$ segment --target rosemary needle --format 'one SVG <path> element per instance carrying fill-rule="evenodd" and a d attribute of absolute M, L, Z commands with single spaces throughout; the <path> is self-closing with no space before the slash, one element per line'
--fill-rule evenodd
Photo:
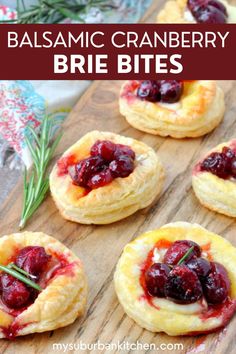
<path fill-rule="evenodd" d="M 26 136 L 26 142 L 32 157 L 33 161 L 33 167 L 29 172 L 25 169 L 24 173 L 23 194 L 23 206 L 21 218 L 19 226 L 21 230 L 24 227 L 27 221 L 30 218 L 40 205 L 44 199 L 48 191 L 49 187 L 49 179 L 47 173 L 47 167 L 60 140 L 63 133 L 58 134 L 56 138 L 51 145 L 51 133 L 53 125 L 53 121 L 46 115 L 41 125 L 40 130 L 39 137 L 32 128 L 28 128 L 31 133 L 32 141 Z"/>
<path fill-rule="evenodd" d="M 190 254 L 190 252 L 191 254 L 194 248 L 194 246 L 192 246 L 184 255 L 179 261 L 177 264 L 177 265 L 181 265 Z"/>

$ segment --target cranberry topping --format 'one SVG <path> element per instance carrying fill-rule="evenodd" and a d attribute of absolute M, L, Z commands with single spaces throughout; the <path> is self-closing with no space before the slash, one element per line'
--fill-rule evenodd
<path fill-rule="evenodd" d="M 236 178 L 236 156 L 235 152 L 231 149 L 227 147 L 223 147 L 222 152 L 214 152 L 209 155 L 206 159 L 204 159 L 200 166 L 201 171 L 206 171 L 211 173 L 221 178 L 226 179 L 232 177 Z"/>
<path fill-rule="evenodd" d="M 228 16 L 226 8 L 222 3 L 217 0 L 188 0 L 187 5 L 192 14 L 197 22 L 200 23 L 215 23 L 222 24 L 227 22 L 227 18 Z"/>
<path fill-rule="evenodd" d="M 203 258 L 192 258 L 191 260 L 186 263 L 187 267 L 195 272 L 198 276 L 200 280 L 205 278 L 210 272 L 211 268 L 210 262 L 207 260 Z"/>
<path fill-rule="evenodd" d="M 115 159 L 119 158 L 119 156 L 123 155 L 128 156 L 132 159 L 134 160 L 135 158 L 135 152 L 128 146 L 120 144 L 116 144 L 116 148 L 114 153 L 114 157 Z"/>
<path fill-rule="evenodd" d="M 197 300 L 201 298 L 202 294 L 202 287 L 200 282 L 196 273 L 190 269 L 185 265 L 178 265 L 173 268 L 170 272 L 167 279 L 165 286 L 165 296 L 169 298 L 175 302 L 185 304 L 196 302 Z"/>
<path fill-rule="evenodd" d="M 165 296 L 164 292 L 164 288 L 170 269 L 166 264 L 160 263 L 155 263 L 146 271 L 145 276 L 146 285 L 149 293 L 153 296 L 163 297 Z"/>
<path fill-rule="evenodd" d="M 156 102 L 160 101 L 161 97 L 160 90 L 160 85 L 158 81 L 152 80 L 145 80 L 147 81 L 142 81 L 137 91 L 137 95 L 141 98 L 151 102 Z"/>
<path fill-rule="evenodd" d="M 183 84 L 181 81 L 171 80 L 162 80 L 161 83 L 160 87 L 161 99 L 162 102 L 171 103 L 173 103 L 178 102 L 183 92 Z"/>
<path fill-rule="evenodd" d="M 106 140 L 102 141 L 98 140 L 91 148 L 90 152 L 92 156 L 85 159 L 69 167 L 69 172 L 74 184 L 85 188 L 92 189 L 98 188 L 107 185 L 114 179 L 119 177 L 123 178 L 129 176 L 133 172 L 135 155 L 134 151 L 128 146 L 120 144 L 114 144 L 113 142 Z"/>
<path fill-rule="evenodd" d="M 131 157 L 124 155 L 122 155 L 117 158 L 117 159 L 112 161 L 109 166 L 109 168 L 114 178 L 119 177 L 126 177 L 130 175 L 134 169 L 134 161 Z"/>
<path fill-rule="evenodd" d="M 203 283 L 203 288 L 204 294 L 208 302 L 214 304 L 221 303 L 226 300 L 229 294 L 230 285 L 230 281 L 226 270 L 224 266 L 220 264 L 215 262 L 211 262 L 211 269 L 210 273 L 205 279 Z"/>
<path fill-rule="evenodd" d="M 16 258 L 16 265 L 24 270 L 28 273 L 32 275 L 38 276 L 42 273 L 51 257 L 46 253 L 44 248 L 39 246 L 29 246 L 22 249 L 21 249 Z"/>
<path fill-rule="evenodd" d="M 0 278 L 0 284 L 2 295 L 2 300 L 7 307 L 17 309 L 26 306 L 29 304 L 30 296 L 31 294 L 29 288 L 23 283 L 17 279 L 10 275 L 6 274 L 2 274 Z"/>
<path fill-rule="evenodd" d="M 110 183 L 111 181 L 112 183 L 113 177 L 111 171 L 109 168 L 105 168 L 104 170 L 96 174 L 95 174 L 88 180 L 87 185 L 89 188 L 94 189 L 100 187 L 101 187 Z"/>
<path fill-rule="evenodd" d="M 164 263 L 166 263 L 170 265 L 176 265 L 180 260 L 193 245 L 194 248 L 192 252 L 191 252 L 186 260 L 187 261 L 194 257 L 199 257 L 201 254 L 201 248 L 195 242 L 188 240 L 178 240 L 180 241 L 175 241 L 169 248 L 166 253 L 164 257 Z"/>
<path fill-rule="evenodd" d="M 178 102 L 183 92 L 183 84 L 181 81 L 173 80 L 151 80 L 147 81 L 142 81 L 137 91 L 137 96 L 142 99 L 144 99 L 151 102 L 159 102 L 159 101 L 167 103 L 173 103 Z"/>
<path fill-rule="evenodd" d="M 110 161 L 112 161 L 114 158 L 114 153 L 116 149 L 116 144 L 110 141 L 105 141 L 107 140 L 102 141 L 98 140 L 92 147 L 90 151 L 92 157 L 93 156 L 99 156 L 105 160 Z"/>
<path fill-rule="evenodd" d="M 80 161 L 78 164 L 74 165 L 69 168 L 69 173 L 74 183 L 82 187 L 87 187 L 88 182 L 92 175 L 102 171 L 104 168 L 104 160 L 99 156 L 93 156 Z"/>

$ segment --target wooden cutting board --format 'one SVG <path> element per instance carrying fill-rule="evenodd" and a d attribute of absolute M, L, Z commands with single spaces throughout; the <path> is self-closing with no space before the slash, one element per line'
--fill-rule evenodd
<path fill-rule="evenodd" d="M 70 248 L 83 260 L 89 280 L 89 295 L 87 313 L 84 317 L 68 327 L 51 332 L 23 337 L 11 342 L 4 340 L 0 340 L 0 353 L 12 354 L 27 353 L 53 353 L 53 343 L 78 343 L 83 342 L 89 344 L 97 342 L 108 343 L 115 343 L 125 341 L 132 343 L 137 342 L 170 345 L 177 343 L 183 343 L 183 350 L 174 349 L 173 353 L 235 353 L 235 337 L 236 315 L 232 320 L 227 328 L 222 331 L 205 336 L 193 337 L 170 337 L 164 334 L 154 334 L 143 329 L 128 318 L 119 304 L 113 287 L 113 273 L 118 259 L 124 246 L 131 240 L 147 230 L 151 230 L 169 222 L 180 221 L 196 222 L 228 239 L 236 246 L 236 224 L 232 218 L 228 218 L 207 210 L 199 204 L 194 195 L 191 186 L 191 171 L 194 164 L 202 153 L 219 143 L 234 137 L 234 132 L 236 128 L 236 82 L 232 81 L 219 82 L 226 94 L 226 112 L 224 122 L 212 133 L 202 138 L 179 140 L 158 137 L 142 133 L 130 127 L 119 113 L 118 104 L 118 98 L 121 82 L 117 81 L 94 82 L 78 103 L 66 121 L 64 127 L 64 136 L 58 148 L 55 160 L 74 142 L 87 132 L 94 129 L 111 131 L 138 139 L 153 147 L 159 155 L 165 166 L 167 173 L 165 187 L 160 200 L 154 203 L 150 208 L 140 211 L 124 220 L 107 226 L 85 226 L 65 221 L 59 214 L 50 195 L 44 202 L 27 226 L 27 230 L 42 231 L 57 238 Z M 8 196 L 0 211 L 0 234 L 7 234 L 18 230 L 19 215 L 21 211 L 22 189 L 22 184 L 18 183 Z M 153 22 L 161 4 L 155 0 L 153 5 L 144 17 L 145 22 Z M 170 353 L 167 349 L 159 352 Z M 101 351 L 95 350 L 91 353 L 98 353 Z M 146 351 L 150 353 L 155 351 Z"/>

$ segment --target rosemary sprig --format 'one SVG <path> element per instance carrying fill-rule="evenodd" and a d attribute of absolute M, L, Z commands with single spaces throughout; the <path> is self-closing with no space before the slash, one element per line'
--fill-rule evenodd
<path fill-rule="evenodd" d="M 27 221 L 37 209 L 40 205 L 44 199 L 49 188 L 49 179 L 47 173 L 47 167 L 60 140 L 63 133 L 58 134 L 52 145 L 50 144 L 52 132 L 53 122 L 48 116 L 45 116 L 42 123 L 40 128 L 40 132 L 39 137 L 31 127 L 28 128 L 33 139 L 32 143 L 28 136 L 26 138 L 26 142 L 31 154 L 33 161 L 33 166 L 29 173 L 25 168 L 24 175 L 24 187 L 23 208 L 20 222 L 19 226 L 21 230 L 25 225 Z"/>
<path fill-rule="evenodd" d="M 23 24 L 36 23 L 58 23 L 62 21 L 67 18 L 71 19 L 75 21 L 84 22 L 83 17 L 84 14 L 88 13 L 89 10 L 94 7 L 101 9 L 102 11 L 106 11 L 110 9 L 115 8 L 115 5 L 109 4 L 107 0 L 42 0 L 38 0 L 38 4 L 26 6 L 24 0 L 17 0 L 17 7 L 16 5 L 17 13 L 17 23 Z M 7 21 L 1 21 L 4 22 L 16 22 L 15 20 L 9 20 Z"/>
<path fill-rule="evenodd" d="M 24 283 L 29 286 L 39 291 L 42 291 L 42 288 L 37 284 L 28 278 L 24 275 L 17 271 L 7 266 L 0 265 L 0 270 L 11 275 Z M 27 273 L 28 277 L 29 276 L 31 275 Z"/>
<path fill-rule="evenodd" d="M 192 246 L 184 255 L 178 262 L 177 265 L 179 265 L 183 263 L 192 252 L 194 248 L 194 246 Z"/>
<path fill-rule="evenodd" d="M 37 277 L 31 274 L 30 274 L 17 266 L 13 263 L 9 263 L 7 267 L 11 269 L 13 269 L 20 273 L 21 273 L 26 276 L 31 278 L 35 278 L 36 279 Z"/>

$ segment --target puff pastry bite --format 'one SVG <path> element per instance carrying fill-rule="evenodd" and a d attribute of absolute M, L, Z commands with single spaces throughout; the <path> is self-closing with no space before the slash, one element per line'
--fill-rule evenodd
<path fill-rule="evenodd" d="M 85 224 L 108 224 L 129 216 L 138 210 L 146 207 L 152 203 L 161 190 L 163 185 L 164 174 L 162 165 L 154 150 L 143 143 L 134 139 L 107 132 L 93 131 L 87 134 L 68 149 L 54 167 L 50 177 L 50 187 L 52 195 L 63 217 L 69 220 Z"/>
<path fill-rule="evenodd" d="M 120 95 L 120 112 L 132 126 L 142 131 L 152 134 L 177 138 L 192 137 L 199 137 L 213 130 L 221 121 L 225 112 L 224 94 L 221 88 L 213 81 L 187 81 L 165 80 L 158 81 L 150 80 L 145 81 L 127 81 L 122 87 Z"/>
<path fill-rule="evenodd" d="M 219 23 L 236 23 L 236 7 L 223 0 L 170 0 L 166 2 L 164 7 L 160 12 L 157 17 L 157 22 L 160 23 Z"/>
<path fill-rule="evenodd" d="M 226 325 L 236 310 L 236 250 L 228 241 L 196 224 L 192 224 L 184 222 L 177 222 L 166 225 L 159 229 L 145 233 L 126 246 L 119 261 L 114 275 L 115 287 L 119 300 L 126 313 L 142 327 L 154 332 L 164 332 L 172 336 L 183 335 L 195 335 L 210 332 Z"/>
<path fill-rule="evenodd" d="M 44 332 L 66 326 L 75 321 L 78 316 L 82 315 L 85 309 L 87 298 L 87 282 L 81 262 L 72 252 L 61 243 L 52 237 L 40 232 L 22 232 L 8 235 L 0 238 L 0 264 L 5 267 L 0 274 L 0 338 L 10 338 L 38 332 Z M 29 281 L 33 281 L 33 285 L 28 285 L 14 276 L 8 273 L 9 269 L 19 275 L 20 274 Z"/>
<path fill-rule="evenodd" d="M 202 204 L 208 208 L 231 217 L 236 217 L 236 139 L 220 144 L 206 154 L 206 156 L 198 162 L 193 171 L 192 180 L 193 189 L 197 197 Z"/>

